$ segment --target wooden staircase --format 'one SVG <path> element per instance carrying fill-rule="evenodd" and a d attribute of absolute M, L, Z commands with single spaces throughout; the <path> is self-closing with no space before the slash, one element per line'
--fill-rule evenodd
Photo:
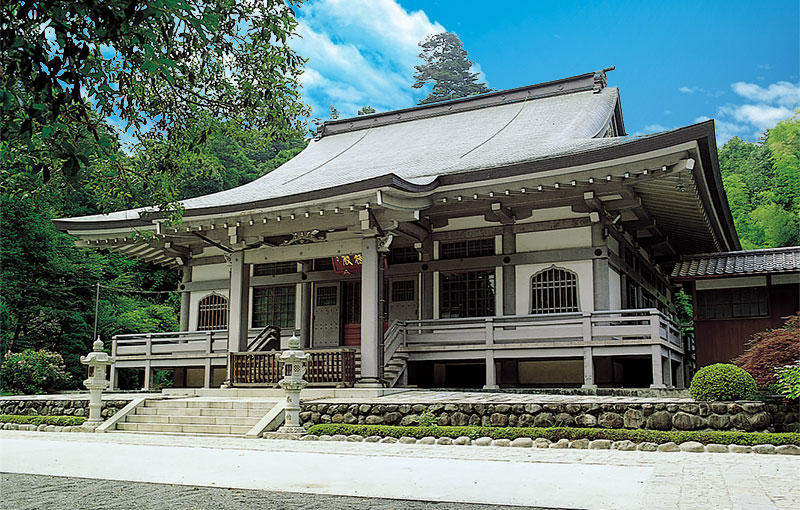
<path fill-rule="evenodd" d="M 121 432 L 198 435 L 211 435 L 244 437 L 277 403 L 269 400 L 232 399 L 180 398 L 164 400 L 146 400 L 116 424 L 115 430 Z"/>

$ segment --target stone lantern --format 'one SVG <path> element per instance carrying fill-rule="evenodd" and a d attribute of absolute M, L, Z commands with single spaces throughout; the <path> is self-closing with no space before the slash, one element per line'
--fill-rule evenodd
<path fill-rule="evenodd" d="M 80 360 L 82 364 L 88 365 L 88 378 L 82 382 L 90 392 L 89 417 L 85 425 L 90 426 L 96 426 L 102 423 L 101 409 L 102 407 L 102 394 L 103 390 L 107 389 L 110 383 L 106 379 L 106 375 L 107 367 L 114 363 L 114 359 L 103 351 L 104 345 L 102 341 L 99 337 L 93 344 L 93 351 L 86 356 L 81 356 Z"/>
<path fill-rule="evenodd" d="M 289 349 L 276 354 L 278 360 L 284 364 L 284 378 L 278 382 L 286 393 L 285 424 L 276 432 L 293 434 L 304 433 L 305 429 L 300 423 L 300 392 L 307 384 L 303 377 L 310 354 L 306 353 L 300 349 L 300 341 L 294 334 L 288 341 Z"/>

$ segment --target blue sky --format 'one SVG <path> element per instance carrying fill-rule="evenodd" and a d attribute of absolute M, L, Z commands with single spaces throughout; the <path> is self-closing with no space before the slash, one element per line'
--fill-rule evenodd
<path fill-rule="evenodd" d="M 734 135 L 751 140 L 800 107 L 800 4 L 797 0 L 743 1 L 569 1 L 519 1 L 494 4 L 485 1 L 357 0 L 312 0 L 298 11 L 301 37 L 293 43 L 298 52 L 309 60 L 303 80 L 305 100 L 314 108 L 314 116 L 326 118 L 331 103 L 345 116 L 355 115 L 358 108 L 368 103 L 380 111 L 414 106 L 425 93 L 411 88 L 414 65 L 419 64 L 417 43 L 427 35 L 447 30 L 459 34 L 469 55 L 492 88 L 505 89 L 571 76 L 611 66 L 617 69 L 609 74 L 609 85 L 620 88 L 627 133 L 638 134 L 671 129 L 714 117 L 720 144 Z"/>

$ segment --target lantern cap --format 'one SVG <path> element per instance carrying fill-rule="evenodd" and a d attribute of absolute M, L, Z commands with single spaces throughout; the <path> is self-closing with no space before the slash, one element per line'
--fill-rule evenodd
<path fill-rule="evenodd" d="M 98 337 L 93 343 L 93 350 L 97 352 L 102 352 L 104 348 L 104 343 L 100 338 L 98 335 Z"/>
<path fill-rule="evenodd" d="M 301 345 L 300 340 L 297 336 L 293 334 L 291 338 L 289 339 L 288 344 L 289 348 L 292 349 L 299 349 Z"/>

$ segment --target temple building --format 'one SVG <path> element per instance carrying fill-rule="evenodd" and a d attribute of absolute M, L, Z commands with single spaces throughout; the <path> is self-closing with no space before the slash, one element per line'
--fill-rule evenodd
<path fill-rule="evenodd" d="M 675 314 L 671 269 L 682 256 L 740 249 L 720 177 L 713 121 L 643 136 L 626 136 L 619 91 L 607 86 L 605 70 L 550 82 L 400 110 L 325 122 L 303 152 L 277 169 L 244 186 L 184 201 L 183 224 L 169 225 L 165 214 L 151 208 L 56 220 L 57 227 L 77 237 L 80 246 L 107 249 L 182 271 L 180 333 L 118 335 L 114 340 L 115 369 L 145 369 L 147 387 L 154 369 L 175 369 L 186 386 L 255 386 L 275 383 L 272 350 L 279 347 L 270 332 L 280 327 L 283 342 L 294 333 L 315 357 L 308 374 L 312 384 L 415 385 L 422 387 L 541 387 L 548 386 L 683 387 L 685 348 Z"/>

